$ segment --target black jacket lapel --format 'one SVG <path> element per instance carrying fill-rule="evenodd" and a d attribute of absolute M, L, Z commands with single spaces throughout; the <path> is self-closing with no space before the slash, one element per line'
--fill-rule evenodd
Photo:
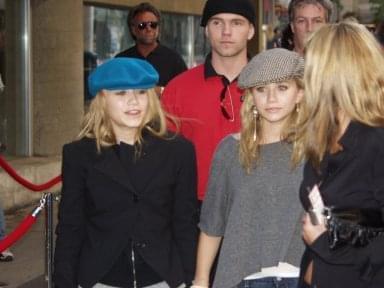
<path fill-rule="evenodd" d="M 137 195 L 138 194 L 135 188 L 130 181 L 129 177 L 127 177 L 127 173 L 124 168 L 120 160 L 113 149 L 109 148 L 103 151 L 103 156 L 100 162 L 96 163 L 95 168 L 107 176 L 125 187 Z"/>

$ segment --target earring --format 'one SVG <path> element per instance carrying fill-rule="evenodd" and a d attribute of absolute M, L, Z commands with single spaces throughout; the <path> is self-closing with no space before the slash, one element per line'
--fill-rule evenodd
<path fill-rule="evenodd" d="M 300 107 L 299 103 L 296 103 L 295 111 L 296 113 L 296 122 L 294 127 L 294 131 L 295 135 L 294 133 L 293 144 L 293 149 L 296 150 L 297 148 L 297 137 L 298 131 L 297 131 L 299 123 L 299 117 Z"/>
<path fill-rule="evenodd" d="M 256 141 L 257 135 L 257 124 L 258 112 L 256 106 L 253 106 L 252 109 L 252 113 L 254 121 L 254 126 L 253 141 Z"/>

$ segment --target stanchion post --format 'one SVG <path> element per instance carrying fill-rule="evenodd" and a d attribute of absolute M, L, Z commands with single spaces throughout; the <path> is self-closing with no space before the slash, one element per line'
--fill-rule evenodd
<path fill-rule="evenodd" d="M 47 287 L 49 288 L 53 288 L 52 274 L 53 272 L 53 197 L 52 193 L 48 193 L 47 196 L 46 200 L 45 213 L 45 248 L 45 276 L 47 283 Z"/>

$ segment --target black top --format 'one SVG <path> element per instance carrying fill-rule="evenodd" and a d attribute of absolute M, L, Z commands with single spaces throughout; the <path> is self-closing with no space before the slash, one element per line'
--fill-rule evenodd
<path fill-rule="evenodd" d="M 138 58 L 146 60 L 151 64 L 152 64 L 159 74 L 159 80 L 158 85 L 163 87 L 173 78 L 179 74 L 187 70 L 187 66 L 182 58 L 178 53 L 167 47 L 160 44 L 146 57 L 140 54 L 138 50 L 136 45 L 128 49 L 117 54 L 115 57 L 127 57 Z"/>
<path fill-rule="evenodd" d="M 324 200 L 325 205 L 337 208 L 368 208 L 384 210 L 384 128 L 376 128 L 352 121 L 339 142 L 344 150 L 334 154 L 326 154 L 321 164 L 319 173 L 307 162 L 304 171 L 304 177 L 300 190 L 300 195 L 303 206 L 307 211 L 309 206 L 308 193 L 308 188 L 312 188 L 315 183 L 319 184 L 321 194 Z M 304 272 L 311 260 L 314 264 L 313 281 L 317 288 L 353 288 L 384 287 L 384 237 L 377 237 L 367 246 L 363 248 L 356 248 L 348 245 L 334 250 L 329 249 L 327 233 L 323 233 L 312 245 L 308 246 L 302 260 L 301 271 Z"/>
<path fill-rule="evenodd" d="M 144 138 L 143 150 L 140 158 L 134 159 L 132 150 L 125 144 L 102 149 L 101 153 L 97 152 L 95 140 L 86 138 L 65 145 L 63 149 L 63 178 L 62 197 L 60 202 L 54 265 L 54 279 L 55 287 L 62 288 L 93 287 L 98 281 L 120 287 L 133 287 L 132 282 L 133 275 L 130 259 L 132 246 L 135 252 L 135 264 L 138 287 L 165 280 L 171 288 L 176 287 L 183 283 L 190 283 L 194 275 L 197 232 L 196 166 L 194 148 L 192 144 L 180 136 L 167 140 L 146 134 Z"/>

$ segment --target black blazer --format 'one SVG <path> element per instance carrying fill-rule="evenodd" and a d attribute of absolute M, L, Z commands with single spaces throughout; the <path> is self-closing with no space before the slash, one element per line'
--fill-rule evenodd
<path fill-rule="evenodd" d="M 172 287 L 176 287 L 183 283 L 189 283 L 193 278 L 198 230 L 197 225 L 196 170 L 194 147 L 190 142 L 179 136 L 170 141 L 147 135 L 139 167 L 141 180 L 146 184 L 146 188 L 139 192 L 133 186 L 113 147 L 103 148 L 101 154 L 97 153 L 95 140 L 87 138 L 65 145 L 63 149 L 63 162 L 62 166 L 63 178 L 62 196 L 59 209 L 59 220 L 56 232 L 57 236 L 54 263 L 54 283 L 58 288 L 92 287 L 109 271 L 130 240 L 147 264 Z"/>
<path fill-rule="evenodd" d="M 308 162 L 304 170 L 304 178 L 300 190 L 301 200 L 306 210 L 309 206 L 308 191 L 307 187 L 311 188 L 316 183 L 320 184 L 320 191 L 326 205 L 341 208 L 370 208 L 381 209 L 384 213 L 384 128 L 373 128 L 357 122 L 351 122 L 339 142 L 343 146 L 343 151 L 330 155 L 326 155 L 321 165 L 319 174 Z M 384 237 L 377 237 L 367 246 L 363 248 L 355 248 L 351 246 L 346 246 L 333 251 L 329 249 L 327 233 L 323 233 L 312 245 L 307 247 L 302 260 L 301 270 L 303 274 L 311 260 L 314 264 L 313 271 L 313 287 L 320 288 L 384 288 Z"/>

